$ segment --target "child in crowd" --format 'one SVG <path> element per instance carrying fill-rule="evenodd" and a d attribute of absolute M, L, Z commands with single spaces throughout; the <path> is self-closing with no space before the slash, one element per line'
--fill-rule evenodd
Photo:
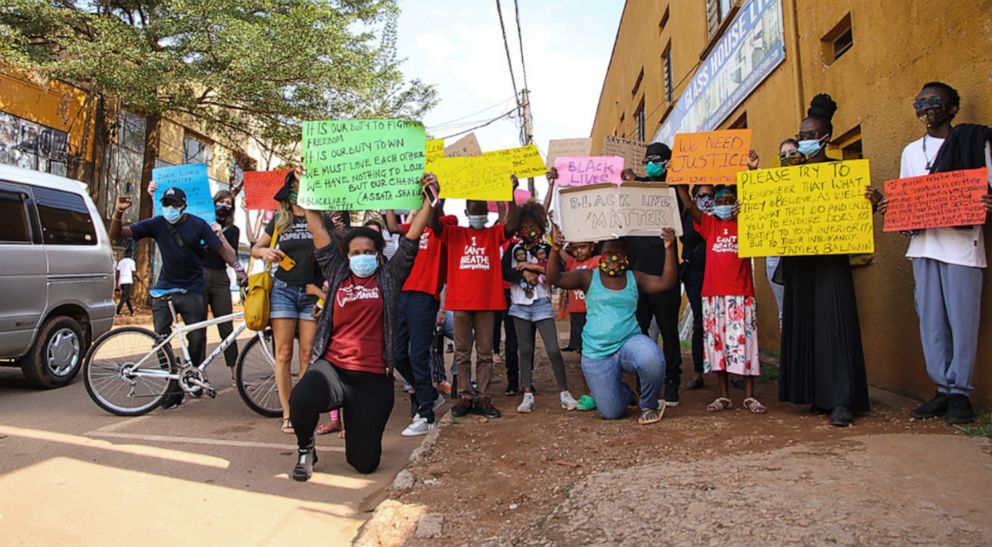
<path fill-rule="evenodd" d="M 586 316 L 585 294 L 581 289 L 566 291 L 567 297 L 567 309 L 570 320 L 570 328 L 569 345 L 561 351 L 575 352 L 582 353 L 582 330 L 585 324 Z M 595 244 L 587 242 L 572 243 L 569 247 L 569 256 L 566 261 L 565 271 L 570 272 L 578 270 L 593 269 L 599 268 L 599 257 L 595 255 Z"/>
<path fill-rule="evenodd" d="M 703 214 L 691 198 L 686 186 L 679 186 L 678 191 L 683 204 L 694 220 L 696 230 L 706 242 L 706 263 L 702 293 L 705 343 L 704 370 L 716 372 L 719 382 L 720 396 L 707 406 L 708 411 L 715 412 L 732 408 L 732 403 L 729 397 L 729 373 L 745 377 L 745 394 L 744 407 L 754 414 L 764 414 L 767 409 L 754 396 L 754 378 L 760 374 L 756 311 L 755 307 L 753 278 L 750 260 L 738 258 L 738 235 L 736 195 L 734 186 L 717 186 L 715 193 L 715 204 L 712 215 Z"/>
<path fill-rule="evenodd" d="M 518 246 L 514 251 L 514 264 L 526 264 L 529 262 L 527 249 Z M 527 278 L 521 278 L 519 284 L 520 288 L 524 291 L 528 298 L 532 298 L 533 296 L 534 285 L 528 283 Z"/>

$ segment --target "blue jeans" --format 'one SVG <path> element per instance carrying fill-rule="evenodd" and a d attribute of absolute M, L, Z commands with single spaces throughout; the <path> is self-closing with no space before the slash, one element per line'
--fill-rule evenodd
<path fill-rule="evenodd" d="M 433 423 L 435 418 L 433 409 L 434 393 L 430 350 L 433 339 L 439 303 L 432 295 L 415 291 L 404 291 L 400 294 L 395 334 L 395 345 L 396 367 L 407 383 L 413 386 L 420 416 Z"/>
<path fill-rule="evenodd" d="M 312 321 L 317 321 L 313 316 L 313 311 L 318 299 L 315 295 L 307 295 L 305 286 L 291 285 L 277 278 L 274 278 L 270 298 L 270 319 L 292 319 Z"/>
<path fill-rule="evenodd" d="M 639 382 L 640 406 L 641 410 L 658 409 L 659 392 L 665 377 L 665 360 L 657 345 L 645 335 L 638 334 L 628 339 L 616 354 L 600 359 L 594 359 L 583 355 L 581 359 L 581 369 L 601 417 L 608 420 L 622 418 L 633 395 L 629 387 L 622 382 L 621 372 L 636 373 Z"/>

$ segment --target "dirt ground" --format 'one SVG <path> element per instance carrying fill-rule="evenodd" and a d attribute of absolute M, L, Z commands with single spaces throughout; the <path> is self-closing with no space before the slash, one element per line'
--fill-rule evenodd
<path fill-rule="evenodd" d="M 740 407 L 744 392 L 733 389 L 734 409 L 711 415 L 704 408 L 717 394 L 712 378 L 702 390 L 682 392 L 681 406 L 668 409 L 662 423 L 638 426 L 634 408 L 624 420 L 605 422 L 594 412 L 566 412 L 559 408 L 548 361 L 542 359 L 536 372 L 537 406 L 531 415 L 516 414 L 519 397 L 504 397 L 504 369 L 492 391 L 504 417 L 495 421 L 473 416 L 460 419 L 444 418 L 437 443 L 414 466 L 359 539 L 359 544 L 536 544 L 758 544 L 992 544 L 992 508 L 987 499 L 992 487 L 992 440 L 961 435 L 939 421 L 910 421 L 907 410 L 875 401 L 873 411 L 845 429 L 830 427 L 823 416 L 811 416 L 806 408 L 777 402 L 777 385 L 769 380 L 758 384 L 756 396 L 770 408 L 767 415 L 755 416 Z M 574 396 L 585 392 L 576 354 L 565 354 Z M 683 381 L 692 367 L 687 355 Z"/>

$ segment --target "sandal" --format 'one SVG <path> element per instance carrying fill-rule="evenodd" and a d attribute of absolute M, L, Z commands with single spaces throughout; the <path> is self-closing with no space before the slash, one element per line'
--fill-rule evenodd
<path fill-rule="evenodd" d="M 642 410 L 641 415 L 638 421 L 639 425 L 647 425 L 659 422 L 663 417 L 666 406 L 662 405 L 659 409 L 646 409 Z"/>
<path fill-rule="evenodd" d="M 767 408 L 754 397 L 749 397 L 743 401 L 743 405 L 746 409 L 755 414 L 763 414 L 767 412 Z"/>
<path fill-rule="evenodd" d="M 282 433 L 291 434 L 296 433 L 291 423 L 289 418 L 284 418 L 282 424 L 281 429 Z"/>
<path fill-rule="evenodd" d="M 341 430 L 341 426 L 340 421 L 336 420 L 328 424 L 324 424 L 320 425 L 317 429 L 317 435 L 323 435 L 327 434 Z"/>
<path fill-rule="evenodd" d="M 730 399 L 722 397 L 718 397 L 711 403 L 705 409 L 710 412 L 716 412 L 728 409 L 732 407 L 732 403 Z"/>

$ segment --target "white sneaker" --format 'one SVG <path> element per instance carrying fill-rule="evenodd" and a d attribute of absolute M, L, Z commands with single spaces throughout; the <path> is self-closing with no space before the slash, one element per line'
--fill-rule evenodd
<path fill-rule="evenodd" d="M 522 402 L 517 408 L 517 413 L 528 413 L 532 412 L 535 402 L 534 393 L 524 393 Z"/>
<path fill-rule="evenodd" d="M 433 410 L 437 410 L 445 404 L 446 400 L 439 390 L 435 399 L 433 403 Z"/>
<path fill-rule="evenodd" d="M 576 410 L 578 403 L 569 391 L 564 391 L 560 393 L 560 399 L 561 407 L 566 410 Z"/>
<path fill-rule="evenodd" d="M 427 434 L 436 428 L 436 423 L 428 423 L 426 419 L 422 417 L 418 414 L 413 420 L 411 424 L 401 432 L 401 435 L 407 437 L 422 436 Z"/>

